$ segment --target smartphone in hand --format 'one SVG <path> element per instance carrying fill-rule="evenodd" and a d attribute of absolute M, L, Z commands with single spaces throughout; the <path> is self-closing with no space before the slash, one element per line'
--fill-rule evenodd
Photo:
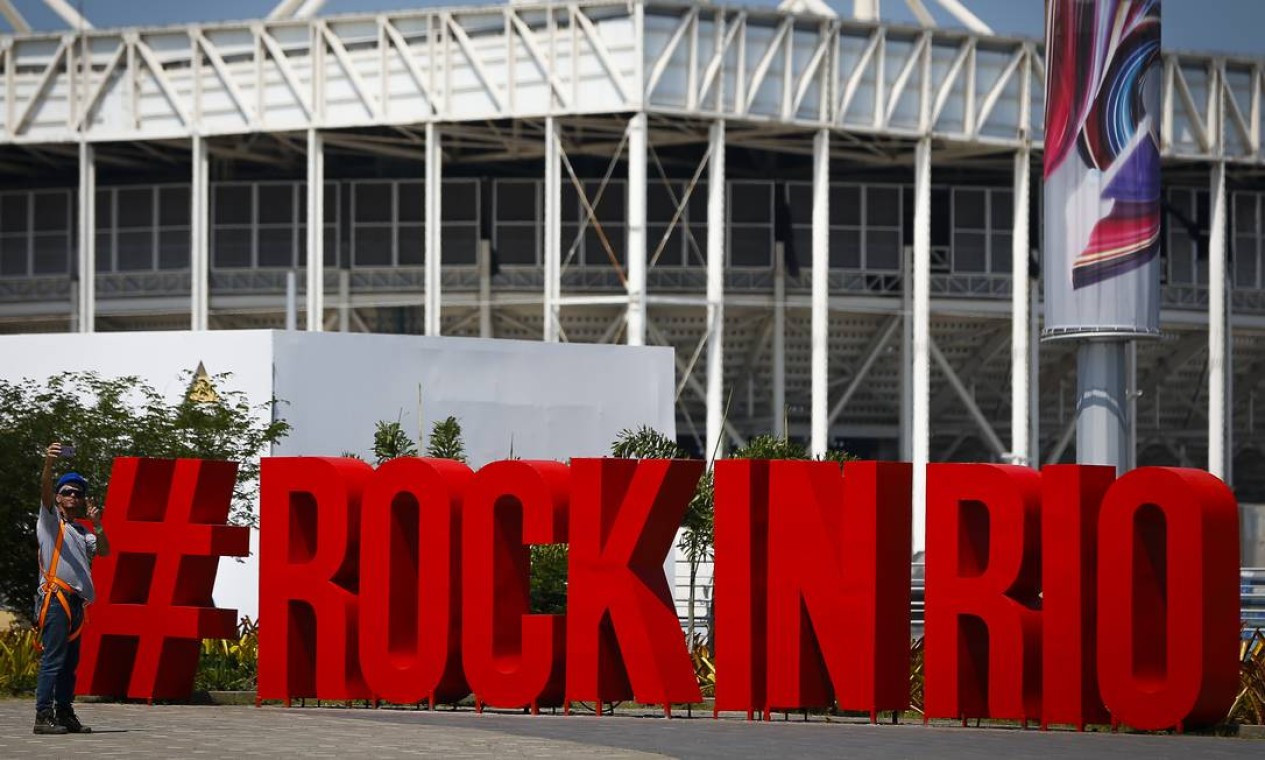
<path fill-rule="evenodd" d="M 70 458 L 75 456 L 76 450 L 75 446 L 72 444 L 62 444 L 59 455 L 62 458 Z"/>

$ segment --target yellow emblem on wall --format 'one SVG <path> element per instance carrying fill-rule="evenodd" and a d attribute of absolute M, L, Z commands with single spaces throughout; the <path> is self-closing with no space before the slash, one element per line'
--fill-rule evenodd
<path fill-rule="evenodd" d="M 186 394 L 186 400 L 195 403 L 218 403 L 221 399 L 214 387 L 209 374 L 205 369 L 204 364 L 200 361 L 194 373 L 189 387 Z"/>

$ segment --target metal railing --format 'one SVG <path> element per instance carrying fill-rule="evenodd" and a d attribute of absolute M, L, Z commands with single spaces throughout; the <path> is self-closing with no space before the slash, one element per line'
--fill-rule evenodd
<path fill-rule="evenodd" d="M 1265 568 L 1242 568 L 1240 572 L 1240 617 L 1245 634 L 1257 628 L 1265 628 Z"/>
<path fill-rule="evenodd" d="M 188 270 L 97 274 L 98 299 L 184 296 L 190 291 Z M 932 295 L 938 298 L 1002 300 L 1010 297 L 1010 277 L 1006 274 L 937 273 L 930 276 Z M 219 268 L 209 271 L 211 291 L 218 295 L 284 295 L 286 270 L 258 268 L 228 269 Z M 361 294 L 420 293 L 423 289 L 423 267 L 359 267 L 348 269 L 350 291 Z M 69 309 L 71 278 L 68 274 L 0 279 L 0 303 L 13 304 L 66 300 Z M 901 272 L 836 270 L 829 272 L 829 292 L 844 295 L 899 296 L 905 281 Z M 677 294 L 703 294 L 707 274 L 703 267 L 653 268 L 647 272 L 647 288 L 652 293 Z M 562 273 L 562 284 L 570 291 L 626 292 L 626 285 L 611 267 L 572 266 Z M 769 294 L 773 290 L 773 269 L 729 267 L 725 273 L 725 292 L 739 294 Z M 493 290 L 541 290 L 545 275 L 541 266 L 503 265 L 492 278 Z M 1208 303 L 1208 289 L 1205 285 L 1167 284 L 1161 288 L 1163 308 L 1184 311 L 1205 311 Z M 445 266 L 441 271 L 441 286 L 445 292 L 478 292 L 480 275 L 476 266 Z M 1235 289 L 1229 293 L 1234 314 L 1265 314 L 1265 290 Z M 787 279 L 788 294 L 805 294 L 811 290 L 811 272 L 805 271 Z M 327 293 L 338 291 L 338 269 L 327 268 L 324 277 Z M 304 278 L 299 277 L 299 293 L 306 289 Z"/>

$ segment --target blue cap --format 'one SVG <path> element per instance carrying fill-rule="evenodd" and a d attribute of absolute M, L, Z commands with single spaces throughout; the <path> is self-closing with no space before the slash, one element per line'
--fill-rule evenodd
<path fill-rule="evenodd" d="M 86 493 L 88 489 L 88 484 L 85 478 L 77 473 L 73 472 L 69 472 L 59 478 L 54 489 L 54 492 L 60 491 L 63 486 L 70 484 L 77 484 Z"/>

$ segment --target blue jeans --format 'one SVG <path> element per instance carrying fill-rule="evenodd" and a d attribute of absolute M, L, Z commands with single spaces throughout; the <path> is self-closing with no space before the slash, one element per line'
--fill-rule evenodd
<path fill-rule="evenodd" d="M 41 635 L 43 650 L 36 686 L 36 711 L 44 711 L 54 706 L 63 707 L 69 706 L 73 702 L 80 651 L 80 638 L 68 642 L 69 634 L 83 624 L 84 616 L 84 607 L 82 599 L 76 595 L 66 594 L 70 609 L 70 620 L 56 597 L 49 600 L 48 609 Z"/>

